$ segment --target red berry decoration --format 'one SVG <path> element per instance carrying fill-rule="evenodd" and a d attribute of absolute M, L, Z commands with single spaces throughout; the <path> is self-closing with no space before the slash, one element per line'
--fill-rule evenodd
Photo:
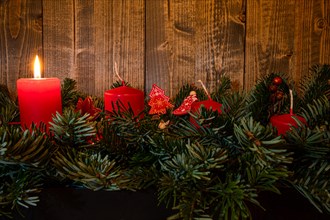
<path fill-rule="evenodd" d="M 277 76 L 278 77 L 274 77 L 272 83 L 275 85 L 280 86 L 278 85 L 282 84 L 283 81 L 281 77 Z"/>
<path fill-rule="evenodd" d="M 270 85 L 268 88 L 270 92 L 274 93 L 277 92 L 277 85 Z"/>
<path fill-rule="evenodd" d="M 279 90 L 276 94 L 276 99 L 279 101 L 283 99 L 284 93 L 280 91 Z"/>

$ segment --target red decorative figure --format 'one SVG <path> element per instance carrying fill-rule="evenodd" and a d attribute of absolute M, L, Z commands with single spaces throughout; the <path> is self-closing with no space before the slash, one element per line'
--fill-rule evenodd
<path fill-rule="evenodd" d="M 81 98 L 80 97 L 77 103 L 75 111 L 80 111 L 81 113 L 81 115 L 83 115 L 87 113 L 89 114 L 91 119 L 94 120 L 99 116 L 99 114 L 102 110 L 99 108 L 95 107 L 92 98 L 89 96 L 84 99 L 86 100 L 84 100 Z"/>
<path fill-rule="evenodd" d="M 176 109 L 173 112 L 174 115 L 184 115 L 188 113 L 191 109 L 192 104 L 199 99 L 197 97 L 195 91 L 191 91 L 189 96 L 185 98 L 182 104 Z"/>

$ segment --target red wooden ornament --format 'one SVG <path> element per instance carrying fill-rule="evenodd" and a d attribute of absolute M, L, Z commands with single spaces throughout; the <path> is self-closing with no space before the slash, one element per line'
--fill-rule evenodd
<path fill-rule="evenodd" d="M 165 95 L 165 91 L 157 86 L 156 84 L 153 84 L 153 87 L 149 95 L 150 99 L 148 103 L 149 106 L 151 106 L 151 109 L 149 110 L 149 114 L 165 114 L 167 109 L 170 108 L 175 107 L 169 102 L 170 98 L 169 97 Z"/>
<path fill-rule="evenodd" d="M 183 102 L 178 108 L 173 111 L 173 114 L 179 116 L 179 115 L 183 115 L 188 114 L 188 113 L 191 109 L 192 104 L 199 99 L 197 97 L 195 91 L 191 91 L 189 96 L 185 98 Z"/>

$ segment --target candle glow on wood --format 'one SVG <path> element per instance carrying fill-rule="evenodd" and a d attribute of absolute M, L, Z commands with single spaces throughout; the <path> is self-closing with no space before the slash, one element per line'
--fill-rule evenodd
<path fill-rule="evenodd" d="M 47 130 L 49 126 L 48 122 L 52 121 L 52 117 L 56 114 L 56 112 L 62 113 L 61 87 L 59 78 L 41 78 L 40 63 L 37 56 L 34 63 L 34 78 L 22 78 L 17 80 L 17 86 L 18 100 L 20 112 L 21 126 L 24 128 L 30 128 L 32 124 L 36 124 L 38 127 L 41 123 L 45 123 Z"/>

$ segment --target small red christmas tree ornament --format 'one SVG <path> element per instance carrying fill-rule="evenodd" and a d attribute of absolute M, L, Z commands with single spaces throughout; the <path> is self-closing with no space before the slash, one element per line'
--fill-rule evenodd
<path fill-rule="evenodd" d="M 154 83 L 151 91 L 149 95 L 149 96 L 151 99 L 155 97 L 160 96 L 165 99 L 166 99 L 170 100 L 168 99 L 170 98 L 165 95 L 165 91 L 159 87 L 155 84 Z"/>
<path fill-rule="evenodd" d="M 184 115 L 188 113 L 191 109 L 192 104 L 196 101 L 198 100 L 197 96 L 195 91 L 191 91 L 188 97 L 185 98 L 183 102 L 178 108 L 173 111 L 173 114 L 178 116 L 180 115 Z"/>
<path fill-rule="evenodd" d="M 270 118 L 270 123 L 271 121 L 272 126 L 276 127 L 279 136 L 280 135 L 285 135 L 287 131 L 289 131 L 290 130 L 292 126 L 297 127 L 298 125 L 296 121 L 295 121 L 293 117 L 294 117 L 303 123 L 306 124 L 306 122 L 305 118 L 293 114 L 293 97 L 292 90 L 290 90 L 290 112 L 289 114 L 275 115 Z"/>
<path fill-rule="evenodd" d="M 165 91 L 160 88 L 155 84 L 153 84 L 153 87 L 149 95 L 150 99 L 148 103 L 149 106 L 151 106 L 151 109 L 149 110 L 149 114 L 165 114 L 167 109 L 170 108 L 175 107 L 169 102 L 170 98 L 169 97 L 165 95 Z"/>

